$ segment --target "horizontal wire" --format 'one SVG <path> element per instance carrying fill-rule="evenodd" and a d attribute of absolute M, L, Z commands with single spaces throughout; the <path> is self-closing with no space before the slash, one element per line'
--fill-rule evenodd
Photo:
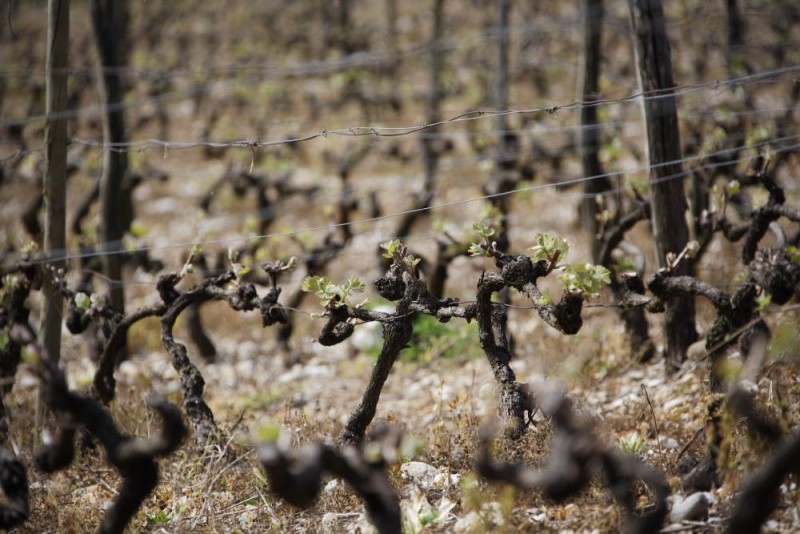
<path fill-rule="evenodd" d="M 400 61 L 435 50 L 451 51 L 466 43 L 474 44 L 489 41 L 496 41 L 498 37 L 508 34 L 519 40 L 532 35 L 552 34 L 563 35 L 565 31 L 580 32 L 579 24 L 587 10 L 581 6 L 577 11 L 568 14 L 538 15 L 532 22 L 513 25 L 506 30 L 493 26 L 454 38 L 450 37 L 419 45 L 365 52 L 359 51 L 344 57 L 330 60 L 313 60 L 290 65 L 260 62 L 242 62 L 198 68 L 159 69 L 142 67 L 79 66 L 53 70 L 55 74 L 79 75 L 112 74 L 127 76 L 147 77 L 160 80 L 185 77 L 194 78 L 204 75 L 217 77 L 247 71 L 270 72 L 270 79 L 290 78 L 308 75 L 323 75 L 341 70 L 379 64 L 385 61 Z M 47 72 L 43 69 L 2 68 L 0 72 L 1 77 L 45 77 Z M 607 14 L 601 18 L 604 25 L 617 29 L 629 29 L 627 17 L 614 17 Z M 666 27 L 683 26 L 696 20 L 696 16 L 688 16 L 678 20 L 665 20 Z M 770 14 L 745 7 L 742 13 L 751 19 Z M 703 11 L 704 16 L 714 15 L 721 20 L 724 15 L 721 9 L 714 7 Z"/>
<path fill-rule="evenodd" d="M 490 129 L 475 132 L 467 131 L 453 131 L 449 132 L 433 131 L 421 131 L 419 137 L 424 139 L 493 138 L 506 134 L 522 134 L 528 136 L 549 133 L 566 133 L 595 130 L 604 131 L 615 130 L 625 126 L 641 124 L 641 120 L 621 120 L 585 125 L 558 125 L 538 124 L 534 127 L 508 129 L 504 130 Z M 112 150 L 119 152 L 144 152 L 156 146 L 169 150 L 206 147 L 213 148 L 254 148 L 249 141 L 226 142 L 209 140 L 195 141 L 174 141 L 158 139 L 136 141 L 114 144 L 106 144 L 101 141 L 74 138 L 68 140 L 68 144 L 93 148 L 101 148 L 112 146 Z M 679 114 L 679 122 L 717 117 L 730 118 L 753 116 L 770 116 L 774 119 L 774 114 L 794 110 L 797 106 L 788 106 L 763 109 L 735 111 L 724 110 L 693 114 Z M 16 149 L 5 156 L 0 156 L 0 163 L 23 158 L 33 154 L 44 152 L 43 148 Z M 439 162 L 451 160 L 468 159 L 478 161 L 489 158 L 480 155 L 476 156 L 468 156 L 438 157 Z M 359 170 L 382 168 L 386 165 L 382 163 L 378 165 L 358 165 Z M 726 139 L 744 138 L 747 134 L 727 135 Z M 18 144 L 12 141 L 0 139 L 0 145 Z M 588 148 L 603 148 L 603 143 Z"/>
<path fill-rule="evenodd" d="M 254 74 L 268 75 L 264 79 L 283 79 L 306 76 L 325 75 L 348 69 L 377 65 L 390 61 L 400 61 L 432 51 L 450 51 L 465 43 L 495 40 L 500 35 L 521 29 L 523 36 L 534 29 L 534 23 L 520 28 L 515 27 L 507 32 L 502 32 L 493 27 L 482 31 L 476 31 L 457 38 L 448 37 L 424 44 L 365 52 L 361 51 L 352 53 L 342 58 L 323 60 L 313 60 L 292 64 L 283 64 L 263 62 L 240 62 L 227 65 L 215 65 L 201 68 L 155 69 L 128 66 L 116 67 L 103 66 L 71 67 L 52 70 L 56 75 L 84 75 L 109 74 L 129 77 L 133 76 L 148 77 L 159 80 L 178 78 L 193 78 L 204 75 L 217 77 L 247 71 L 254 71 Z M 48 71 L 41 69 L 0 69 L 0 76 L 37 77 L 45 77 Z M 569 28 L 567 23 L 562 27 Z M 553 32 L 561 31 L 553 28 Z"/>
<path fill-rule="evenodd" d="M 555 183 L 537 184 L 508 191 L 446 202 L 422 208 L 417 208 L 341 223 L 328 224 L 283 232 L 275 232 L 262 235 L 181 242 L 172 242 L 167 244 L 136 247 L 129 249 L 122 248 L 123 242 L 110 242 L 97 245 L 101 250 L 71 253 L 67 250 L 52 251 L 47 255 L 41 254 L 40 259 L 32 260 L 31 264 L 42 264 L 58 261 L 64 261 L 140 252 L 146 252 L 211 245 L 227 245 L 292 236 L 321 231 L 331 231 L 342 227 L 382 221 L 410 214 L 436 210 L 530 191 L 575 185 L 585 182 L 673 165 L 727 153 L 731 149 L 725 149 L 714 153 L 692 156 L 673 161 L 639 167 L 636 171 L 628 170 L 608 172 L 593 176 L 576 178 Z M 653 183 L 660 183 L 685 177 L 699 170 L 717 168 L 752 159 L 758 156 L 753 155 L 721 162 L 703 165 L 650 181 Z M 752 149 L 797 138 L 797 134 L 761 142 L 743 147 Z M 14 252 L 0 256 L 5 261 L 18 261 L 23 257 L 20 253 Z M 772 149 L 777 153 L 800 149 L 800 143 L 788 146 Z M 630 188 L 626 186 L 612 193 Z"/>
<path fill-rule="evenodd" d="M 227 214 L 211 218 L 204 218 L 201 226 L 196 233 L 204 234 L 227 231 L 236 226 L 240 226 L 249 220 L 260 222 L 276 214 L 278 210 L 272 206 L 253 212 Z M 318 192 L 304 201 L 303 208 L 308 209 L 320 205 L 329 206 L 331 201 L 338 201 L 342 195 L 342 191 L 332 190 L 328 192 Z M 462 157 L 458 158 L 440 158 L 440 170 L 444 172 L 457 170 L 468 167 L 485 158 L 477 157 Z M 682 158 L 680 163 L 688 162 L 700 158 L 721 154 L 733 149 L 724 149 L 720 151 Z M 404 187 L 393 185 L 392 189 L 393 195 L 402 192 L 417 192 L 417 184 Z M 645 171 L 646 167 L 642 166 L 616 172 L 604 177 L 614 177 L 629 173 L 633 173 Z M 460 182 L 454 186 L 448 187 L 449 190 L 475 187 L 475 184 Z M 598 194 L 587 194 L 582 192 L 577 194 L 564 193 L 564 195 L 586 198 L 593 198 Z M 748 135 L 744 132 L 726 137 L 728 141 L 743 139 Z M 151 239 L 157 239 L 164 236 L 147 236 Z M 603 194 L 613 194 L 622 191 L 610 191 Z M 175 238 L 175 232 L 170 232 L 170 237 Z M 556 182 L 551 186 L 558 187 L 560 182 Z M 356 195 L 360 200 L 364 200 L 364 196 Z M 734 162 L 730 161 L 722 164 L 727 165 Z M 207 194 L 203 194 L 200 198 L 206 198 Z M 780 140 L 769 140 L 774 143 Z M 420 170 L 414 174 L 421 174 Z M 359 167 L 359 171 L 365 170 Z"/>
<path fill-rule="evenodd" d="M 419 137 L 425 139 L 451 139 L 455 137 L 496 137 L 503 134 L 524 133 L 532 134 L 600 130 L 604 130 L 632 124 L 641 124 L 641 120 L 629 120 L 627 121 L 610 121 L 602 123 L 583 125 L 578 124 L 570 125 L 537 125 L 535 129 L 517 129 L 446 132 L 436 131 L 421 131 Z M 73 138 L 70 143 L 93 148 L 129 149 L 141 151 L 146 150 L 148 146 L 171 149 L 197 148 L 201 147 L 218 148 L 254 148 L 253 142 L 244 140 L 228 142 L 207 140 L 191 141 L 174 141 L 159 139 L 151 139 L 118 143 L 105 143 L 101 141 Z M 734 117 L 760 115 L 794 110 L 797 106 L 785 106 L 765 109 L 756 109 L 736 111 L 724 110 L 678 116 L 680 121 L 693 120 L 721 116 L 726 117 Z M 513 113 L 532 113 L 536 111 L 551 111 L 551 108 L 541 108 L 537 110 L 514 110 Z M 496 113 L 491 111 L 477 111 L 474 113 Z M 255 142 L 255 147 L 261 146 Z M 437 126 L 432 124 L 430 128 Z"/>
<path fill-rule="evenodd" d="M 711 88 L 715 90 L 721 87 L 737 87 L 765 80 L 792 72 L 800 71 L 800 65 L 795 65 L 733 78 L 726 80 L 682 85 L 667 89 L 643 91 L 619 98 L 576 101 L 566 104 L 527 109 L 507 110 L 475 110 L 463 112 L 448 119 L 430 123 L 398 127 L 360 126 L 338 129 L 326 129 L 313 133 L 287 139 L 262 142 L 255 140 L 240 140 L 227 143 L 197 142 L 173 144 L 156 139 L 126 143 L 107 144 L 81 140 L 72 141 L 79 144 L 120 150 L 130 147 L 141 148 L 147 145 L 168 149 L 172 148 L 223 147 L 254 149 L 260 147 L 294 144 L 328 136 L 347 136 L 396 137 L 453 123 L 477 120 L 494 117 L 547 112 L 554 113 L 560 110 L 584 107 L 593 107 L 637 101 L 641 99 L 646 101 L 679 96 Z M 46 120 L 62 120 L 76 117 L 88 110 L 99 113 L 105 110 L 117 111 L 152 102 L 158 102 L 163 97 L 154 97 L 141 101 L 111 103 L 107 106 L 96 106 L 82 110 L 70 110 L 49 115 L 45 114 L 18 120 L 9 120 L 0 122 L 1 126 L 18 126 Z"/>
<path fill-rule="evenodd" d="M 296 144 L 330 136 L 355 137 L 400 137 L 442 126 L 505 116 L 546 113 L 553 114 L 561 110 L 596 107 L 615 104 L 629 103 L 641 100 L 648 101 L 680 96 L 711 88 L 715 90 L 723 86 L 736 87 L 757 82 L 786 73 L 800 71 L 800 65 L 728 80 L 686 85 L 673 89 L 663 90 L 643 91 L 620 98 L 570 102 L 566 104 L 535 108 L 503 110 L 473 110 L 464 112 L 444 120 L 409 126 L 390 127 L 384 126 L 357 126 L 339 129 L 326 129 L 313 133 L 287 139 L 267 141 L 249 140 L 240 140 L 227 143 L 219 143 L 203 141 L 196 142 L 176 143 L 155 139 L 121 143 L 105 143 L 76 139 L 71 142 L 97 148 L 104 148 L 115 151 L 123 151 L 153 147 L 165 149 L 180 149 L 206 147 L 219 148 L 223 147 L 249 149 Z"/>
<path fill-rule="evenodd" d="M 589 101 L 577 101 L 565 104 L 546 107 L 497 111 L 487 110 L 474 110 L 461 113 L 441 121 L 402 127 L 358 126 L 335 130 L 327 129 L 297 137 L 263 142 L 256 140 L 240 140 L 228 142 L 206 141 L 170 141 L 158 139 L 151 139 L 120 143 L 107 143 L 76 138 L 69 143 L 93 148 L 105 148 L 118 152 L 143 151 L 153 148 L 160 148 L 165 151 L 174 150 L 200 148 L 236 148 L 252 150 L 259 148 L 290 145 L 330 136 L 359 137 L 398 137 L 420 132 L 455 123 L 481 120 L 504 116 L 542 113 L 546 112 L 552 114 L 560 110 L 628 103 L 640 100 L 650 100 L 684 95 L 710 88 L 715 90 L 722 86 L 736 87 L 760 82 L 792 72 L 800 71 L 800 64 L 726 80 L 685 85 L 666 90 L 644 91 L 613 99 L 601 99 Z M 0 162 L 23 157 L 44 150 L 41 148 L 18 150 L 4 156 L 0 156 Z"/>
<path fill-rule="evenodd" d="M 242 221 L 255 216 L 255 221 L 260 221 L 276 212 L 275 208 L 269 207 L 254 213 L 250 212 L 245 214 L 234 214 L 222 216 L 211 219 L 204 218 L 203 227 L 191 233 L 207 234 L 215 232 L 219 233 L 228 230 L 232 227 L 242 225 Z M 439 168 L 443 171 L 462 168 L 481 158 L 475 158 L 442 158 L 446 161 L 450 160 L 451 165 L 446 163 Z M 327 193 L 316 193 L 311 201 L 314 205 L 321 200 L 334 197 L 339 198 L 342 192 L 333 192 Z M 617 176 L 630 172 L 638 172 L 646 170 L 645 167 L 638 167 L 604 175 L 608 177 Z M 584 193 L 575 193 L 569 192 L 563 194 L 570 197 L 578 196 L 584 198 L 598 195 L 588 195 Z M 746 137 L 743 132 L 735 135 L 726 137 L 728 141 Z M 681 163 L 691 161 L 698 158 L 697 156 L 682 158 Z M 157 240 L 168 236 L 160 235 L 151 236 L 147 238 Z M 716 153 L 705 154 L 705 156 L 712 156 L 727 151 L 724 149 Z M 394 238 L 407 239 L 417 236 L 400 236 Z M 605 194 L 614 194 L 623 190 L 614 190 Z M 722 165 L 728 165 L 734 161 L 722 162 Z M 782 139 L 774 139 L 767 142 L 778 142 Z M 175 233 L 171 232 L 169 237 L 174 239 Z M 551 187 L 558 187 L 559 183 L 553 183 Z M 257 235 L 252 239 L 260 239 Z M 340 254 L 344 251 L 340 251 L 336 255 Z M 708 116 L 714 114 L 704 114 Z M 703 157 L 702 153 L 699 157 Z"/>

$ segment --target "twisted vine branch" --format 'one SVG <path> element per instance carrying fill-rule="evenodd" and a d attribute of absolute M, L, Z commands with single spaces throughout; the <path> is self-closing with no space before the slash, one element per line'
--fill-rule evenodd
<path fill-rule="evenodd" d="M 541 490 L 546 498 L 561 502 L 581 491 L 595 476 L 602 474 L 619 504 L 623 507 L 627 521 L 626 532 L 642 534 L 659 531 L 668 511 L 668 498 L 671 492 L 668 483 L 662 474 L 633 456 L 624 454 L 616 448 L 608 445 L 593 432 L 590 424 L 575 414 L 567 397 L 555 390 L 537 391 L 538 404 L 546 415 L 551 417 L 556 427 L 550 454 L 542 470 L 535 470 L 521 464 L 511 463 L 499 463 L 492 459 L 490 452 L 490 436 L 486 431 L 482 434 L 477 469 L 481 476 L 492 481 L 504 482 L 525 490 Z M 653 494 L 654 507 L 647 513 L 641 515 L 637 509 L 635 484 L 638 480 L 644 483 Z"/>
<path fill-rule="evenodd" d="M 272 490 L 289 503 L 300 508 L 307 508 L 316 501 L 320 493 L 323 474 L 328 473 L 347 482 L 364 501 L 369 519 L 381 534 L 399 534 L 403 531 L 399 499 L 387 476 L 385 456 L 382 452 L 371 459 L 367 459 L 362 451 L 353 446 L 345 445 L 338 448 L 316 443 L 306 445 L 295 453 L 280 442 L 259 446 L 258 457 L 267 476 Z"/>
<path fill-rule="evenodd" d="M 97 439 L 106 451 L 108 462 L 118 470 L 124 481 L 115 502 L 107 512 L 99 528 L 99 532 L 104 534 L 121 533 L 146 498 L 158 483 L 158 465 L 154 459 L 169 455 L 177 449 L 186 437 L 187 431 L 178 408 L 166 401 L 151 401 L 147 404 L 158 413 L 163 421 L 161 434 L 150 438 L 131 438 L 120 432 L 108 411 L 92 398 L 79 396 L 68 390 L 64 374 L 55 363 L 45 359 L 39 371 L 44 393 L 43 397 L 46 404 L 56 415 L 59 427 L 59 433 L 55 441 L 36 453 L 35 461 L 38 468 L 48 473 L 64 469 L 72 463 L 75 450 L 75 433 L 80 428 L 84 428 Z"/>

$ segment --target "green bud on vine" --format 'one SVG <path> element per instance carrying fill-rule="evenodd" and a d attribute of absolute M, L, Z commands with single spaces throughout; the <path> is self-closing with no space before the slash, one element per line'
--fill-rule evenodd
<path fill-rule="evenodd" d="M 402 244 L 400 240 L 392 240 L 380 244 L 380 248 L 384 249 L 386 251 L 381 255 L 385 258 L 390 259 L 399 259 L 402 249 Z"/>
<path fill-rule="evenodd" d="M 479 222 L 477 223 L 473 223 L 472 228 L 475 232 L 486 240 L 495 235 L 495 230 L 489 225 L 483 222 Z"/>
<path fill-rule="evenodd" d="M 76 305 L 79 309 L 88 310 L 92 305 L 90 297 L 85 292 L 79 292 L 75 294 L 74 300 Z"/>
<path fill-rule="evenodd" d="M 758 312 L 762 312 L 771 304 L 772 300 L 772 295 L 768 293 L 764 292 L 756 297 L 756 308 Z"/>
<path fill-rule="evenodd" d="M 565 291 L 571 292 L 578 291 L 583 293 L 586 298 L 594 298 L 598 296 L 600 290 L 611 283 L 610 271 L 605 267 L 588 263 L 583 264 L 578 264 L 566 265 L 564 274 L 560 278 Z"/>
<path fill-rule="evenodd" d="M 492 257 L 493 244 L 489 239 L 494 236 L 496 232 L 494 228 L 488 223 L 481 221 L 482 222 L 472 223 L 472 230 L 482 238 L 482 243 L 471 243 L 467 251 L 472 256 L 479 256 Z"/>
<path fill-rule="evenodd" d="M 531 257 L 534 261 L 545 260 L 552 264 L 560 260 L 564 260 L 567 256 L 569 252 L 569 244 L 565 239 L 560 239 L 549 233 L 540 233 L 536 235 L 536 245 L 528 249 L 532 252 Z"/>
<path fill-rule="evenodd" d="M 790 260 L 794 263 L 800 265 L 800 250 L 795 246 L 787 246 L 787 253 Z"/>
<path fill-rule="evenodd" d="M 317 276 L 308 276 L 302 282 L 301 289 L 306 292 L 313 293 L 319 298 L 324 306 L 331 306 L 335 307 L 342 303 L 346 303 L 349 296 L 358 293 L 362 293 L 366 288 L 365 284 L 356 277 L 351 277 L 342 285 L 333 284 L 327 277 Z"/>
<path fill-rule="evenodd" d="M 472 256 L 491 256 L 488 250 L 480 245 L 476 244 L 471 244 L 468 249 L 468 253 Z"/>

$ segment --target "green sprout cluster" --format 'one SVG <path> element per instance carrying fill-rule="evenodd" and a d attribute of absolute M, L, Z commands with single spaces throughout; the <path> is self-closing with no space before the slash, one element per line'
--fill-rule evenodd
<path fill-rule="evenodd" d="M 562 283 L 565 291 L 572 292 L 581 292 L 588 298 L 596 298 L 602 288 L 610 284 L 610 271 L 605 267 L 588 263 L 583 264 L 573 264 L 565 266 L 565 272 L 559 277 Z"/>
<path fill-rule="evenodd" d="M 472 256 L 481 256 L 492 257 L 492 243 L 490 238 L 495 235 L 495 230 L 488 224 L 484 222 L 473 223 L 472 228 L 482 239 L 482 243 L 478 244 L 474 243 L 469 246 L 468 253 Z"/>
<path fill-rule="evenodd" d="M 587 298 L 596 298 L 602 288 L 610 284 L 611 280 L 611 273 L 605 267 L 589 263 L 560 265 L 559 262 L 564 261 L 569 253 L 569 244 L 567 240 L 559 238 L 550 233 L 545 232 L 535 235 L 535 245 L 529 249 L 533 261 L 548 261 L 548 273 L 557 268 L 563 268 L 564 272 L 560 277 L 565 292 L 580 292 Z M 493 256 L 492 244 L 489 239 L 495 234 L 495 230 L 488 224 L 480 222 L 473 224 L 473 229 L 482 239 L 482 243 L 472 243 L 469 248 L 469 252 L 474 256 Z M 550 303 L 549 295 L 544 295 L 545 302 L 538 304 Z"/>
<path fill-rule="evenodd" d="M 559 260 L 565 260 L 569 252 L 569 243 L 564 239 L 560 239 L 549 233 L 540 233 L 536 235 L 536 245 L 528 249 L 532 252 L 531 257 L 534 261 L 547 260 L 551 266 L 550 271 L 556 266 Z"/>
<path fill-rule="evenodd" d="M 326 277 L 320 276 L 308 276 L 302 282 L 301 289 L 306 292 L 313 293 L 319 298 L 324 306 L 336 307 L 341 304 L 347 303 L 347 300 L 351 295 L 364 292 L 366 285 L 356 277 L 350 277 L 344 284 L 340 285 L 334 284 L 331 280 Z"/>
<path fill-rule="evenodd" d="M 407 247 L 399 240 L 392 240 L 380 244 L 380 247 L 385 251 L 382 255 L 384 258 L 391 259 L 395 262 L 405 266 L 408 271 L 413 272 L 421 260 L 421 259 L 407 253 Z"/>

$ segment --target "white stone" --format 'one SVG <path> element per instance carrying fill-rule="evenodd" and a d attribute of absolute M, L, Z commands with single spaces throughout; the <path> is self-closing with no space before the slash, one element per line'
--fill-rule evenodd
<path fill-rule="evenodd" d="M 237 374 L 242 377 L 248 377 L 252 375 L 255 371 L 255 362 L 251 359 L 245 359 L 238 361 L 235 365 L 235 369 Z"/>
<path fill-rule="evenodd" d="M 333 479 L 326 484 L 323 489 L 323 493 L 327 494 L 333 492 L 339 485 L 339 479 Z"/>
<path fill-rule="evenodd" d="M 505 522 L 502 513 L 500 503 L 496 502 L 490 502 L 482 504 L 480 513 L 474 511 L 470 512 L 461 518 L 453 525 L 453 533 L 463 533 L 482 532 L 487 531 L 487 527 L 496 527 L 503 526 Z"/>
<path fill-rule="evenodd" d="M 502 511 L 502 508 L 499 502 L 488 502 L 481 505 L 481 514 L 485 522 L 487 522 L 493 526 L 503 526 L 505 522 Z"/>
<path fill-rule="evenodd" d="M 481 519 L 477 512 L 472 511 L 457 520 L 453 527 L 453 533 L 469 533 L 478 531 L 478 528 L 482 523 Z"/>
<path fill-rule="evenodd" d="M 382 334 L 380 324 L 377 322 L 359 326 L 350 339 L 350 342 L 357 351 L 364 353 L 375 348 L 380 346 L 382 342 Z"/>
<path fill-rule="evenodd" d="M 460 483 L 461 476 L 457 474 L 453 474 L 449 475 L 449 485 L 448 482 L 448 477 L 446 473 L 438 473 L 433 480 L 432 485 L 438 488 L 442 488 L 443 489 L 449 486 L 456 486 Z"/>
<path fill-rule="evenodd" d="M 404 479 L 415 483 L 423 489 L 427 489 L 431 487 L 436 477 L 439 473 L 438 469 L 431 465 L 423 462 L 415 461 L 411 461 L 401 465 L 401 474 Z"/>
<path fill-rule="evenodd" d="M 324 514 L 322 519 L 321 530 L 322 534 L 338 534 L 342 532 L 361 532 L 365 534 L 375 532 L 374 528 L 368 522 L 362 513 L 333 513 L 329 512 Z M 344 522 L 351 522 L 350 528 L 345 528 Z M 354 528 L 357 523 L 358 528 Z"/>
<path fill-rule="evenodd" d="M 658 377 L 660 378 L 654 378 L 646 380 L 644 384 L 646 388 L 651 389 L 655 389 L 664 384 L 665 381 L 663 377 Z"/>
<path fill-rule="evenodd" d="M 238 522 L 241 528 L 245 530 L 245 531 L 252 530 L 254 522 L 256 518 L 256 514 L 254 510 L 247 509 L 238 516 Z"/>
<path fill-rule="evenodd" d="M 706 344 L 706 340 L 702 339 L 691 344 L 687 350 L 687 359 L 694 361 L 698 361 L 706 357 L 707 352 L 705 346 Z"/>
<path fill-rule="evenodd" d="M 683 499 L 676 496 L 670 515 L 671 522 L 676 523 L 683 521 L 702 520 L 707 516 L 709 508 L 713 498 L 708 492 L 697 492 Z"/>
<path fill-rule="evenodd" d="M 660 446 L 671 449 L 675 449 L 680 445 L 675 439 L 665 436 L 660 436 L 659 440 Z"/>

